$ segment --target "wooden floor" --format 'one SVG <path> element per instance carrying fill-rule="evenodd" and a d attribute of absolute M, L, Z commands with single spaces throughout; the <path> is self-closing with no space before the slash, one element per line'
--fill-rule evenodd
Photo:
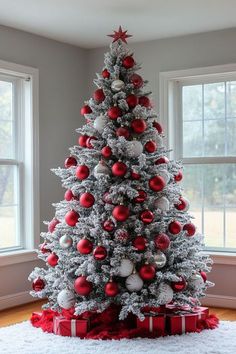
<path fill-rule="evenodd" d="M 43 303 L 43 301 L 39 301 L 20 306 L 2 311 L 0 311 L 0 327 L 8 326 L 9 325 L 24 321 L 29 319 L 30 316 L 33 311 L 40 311 Z M 236 310 L 223 308 L 210 308 L 210 312 L 216 314 L 221 320 L 225 320 L 236 321 Z"/>

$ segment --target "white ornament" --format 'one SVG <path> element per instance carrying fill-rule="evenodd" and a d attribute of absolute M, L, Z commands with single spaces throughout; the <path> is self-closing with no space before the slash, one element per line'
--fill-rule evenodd
<path fill-rule="evenodd" d="M 106 164 L 102 162 L 99 162 L 98 165 L 95 166 L 94 171 L 94 175 L 97 179 L 102 176 L 106 175 L 110 175 L 110 170 Z"/>
<path fill-rule="evenodd" d="M 113 92 L 117 92 L 121 91 L 124 87 L 125 85 L 123 81 L 118 79 L 116 80 L 114 80 L 111 85 L 111 88 Z"/>
<path fill-rule="evenodd" d="M 98 130 L 99 133 L 102 133 L 107 123 L 107 120 L 106 116 L 101 115 L 95 119 L 94 124 L 94 128 Z"/>
<path fill-rule="evenodd" d="M 173 298 L 173 290 L 169 285 L 165 283 L 161 283 L 158 288 L 158 297 L 157 302 L 158 300 L 159 305 L 163 305 L 167 304 L 171 302 Z"/>
<path fill-rule="evenodd" d="M 162 147 L 163 145 L 163 140 L 161 136 L 157 134 L 155 134 L 155 138 L 153 139 L 156 143 L 158 148 Z"/>
<path fill-rule="evenodd" d="M 188 286 L 195 290 L 201 290 L 203 288 L 204 284 L 204 282 L 201 275 L 199 274 L 195 274 L 191 276 L 188 281 Z"/>
<path fill-rule="evenodd" d="M 168 199 L 167 198 L 163 196 L 164 197 L 159 198 L 154 201 L 154 207 L 160 209 L 165 212 L 170 210 L 170 204 Z"/>
<path fill-rule="evenodd" d="M 64 290 L 60 291 L 57 297 L 57 301 L 60 307 L 64 309 L 69 309 L 74 306 L 75 302 L 75 297 L 73 292 L 67 289 L 62 289 Z"/>
<path fill-rule="evenodd" d="M 158 174 L 164 179 L 166 184 L 168 183 L 170 179 L 170 174 L 165 170 L 161 170 L 163 171 L 159 171 Z"/>
<path fill-rule="evenodd" d="M 156 255 L 154 257 L 154 262 L 156 266 L 157 269 L 160 269 L 164 267 L 166 263 L 167 260 L 165 254 L 163 252 L 159 251 L 158 251 Z"/>
<path fill-rule="evenodd" d="M 122 259 L 119 267 L 118 275 L 122 277 L 127 277 L 131 274 L 132 274 L 134 266 L 133 262 L 128 259 Z"/>
<path fill-rule="evenodd" d="M 141 142 L 136 140 L 134 140 L 127 143 L 127 155 L 130 157 L 138 157 L 142 154 L 143 150 L 143 146 Z"/>
<path fill-rule="evenodd" d="M 73 242 L 71 237 L 67 235 L 64 235 L 60 238 L 59 243 L 61 247 L 61 248 L 66 249 L 68 249 L 70 246 L 71 248 L 71 246 Z"/>
<path fill-rule="evenodd" d="M 141 290 L 143 286 L 143 281 L 140 276 L 136 273 L 132 274 L 127 278 L 125 283 L 126 287 L 130 292 L 137 291 Z"/>

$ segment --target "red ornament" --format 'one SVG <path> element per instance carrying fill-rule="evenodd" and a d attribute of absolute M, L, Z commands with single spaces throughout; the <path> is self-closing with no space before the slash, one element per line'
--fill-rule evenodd
<path fill-rule="evenodd" d="M 67 201 L 71 201 L 74 197 L 74 196 L 71 190 L 70 189 L 66 191 L 64 195 L 64 199 Z"/>
<path fill-rule="evenodd" d="M 77 251 L 81 253 L 82 254 L 86 255 L 91 253 L 93 249 L 93 244 L 90 240 L 83 238 L 85 239 L 81 239 L 77 244 Z"/>
<path fill-rule="evenodd" d="M 133 108 L 138 104 L 138 100 L 137 96 L 136 96 L 132 94 L 130 94 L 130 95 L 126 97 L 126 101 L 129 107 L 129 108 Z"/>
<path fill-rule="evenodd" d="M 58 263 L 58 258 L 59 260 L 58 256 L 54 253 L 52 253 L 47 257 L 47 261 L 50 266 L 55 267 Z"/>
<path fill-rule="evenodd" d="M 182 226 L 180 222 L 178 221 L 174 221 L 170 223 L 168 227 L 169 232 L 175 235 L 179 234 L 181 232 L 182 228 Z"/>
<path fill-rule="evenodd" d="M 159 176 L 156 176 L 152 177 L 149 181 L 149 185 L 150 189 L 157 192 L 162 191 L 165 186 L 165 181 L 163 177 Z"/>
<path fill-rule="evenodd" d="M 93 257 L 97 260 L 101 261 L 105 259 L 107 256 L 107 251 L 105 247 L 103 246 L 98 246 L 94 249 L 93 253 Z"/>
<path fill-rule="evenodd" d="M 133 74 L 132 76 L 131 74 L 130 81 L 134 86 L 134 88 L 138 89 L 142 87 L 143 83 L 143 80 L 141 76 L 137 74 Z"/>
<path fill-rule="evenodd" d="M 133 247 L 138 251 L 144 251 L 146 249 L 147 245 L 147 239 L 145 237 L 141 236 L 137 236 L 132 242 Z"/>
<path fill-rule="evenodd" d="M 208 281 L 207 280 L 207 276 L 206 272 L 202 271 L 200 271 L 200 274 L 204 282 Z"/>
<path fill-rule="evenodd" d="M 118 136 L 122 136 L 126 138 L 127 139 L 129 138 L 130 134 L 130 132 L 128 128 L 126 127 L 120 127 L 116 129 L 116 135 Z"/>
<path fill-rule="evenodd" d="M 81 180 L 82 180 L 86 179 L 89 175 L 90 172 L 88 167 L 85 165 L 79 165 L 76 170 L 76 177 Z"/>
<path fill-rule="evenodd" d="M 126 174 L 127 170 L 127 168 L 126 164 L 120 161 L 119 161 L 115 163 L 114 163 L 112 167 L 112 171 L 113 175 L 118 177 L 122 177 Z"/>
<path fill-rule="evenodd" d="M 114 107 L 109 108 L 108 113 L 107 111 L 108 116 L 111 120 L 115 120 L 122 115 L 122 113 L 121 109 L 117 106 L 112 106 Z"/>
<path fill-rule="evenodd" d="M 98 89 L 94 92 L 93 96 L 94 100 L 98 102 L 99 103 L 103 102 L 105 98 L 105 97 L 104 93 L 102 89 Z"/>
<path fill-rule="evenodd" d="M 73 210 L 69 211 L 68 211 L 65 216 L 65 221 L 68 225 L 72 227 L 75 226 L 78 221 L 79 217 L 79 214 Z"/>
<path fill-rule="evenodd" d="M 162 134 L 163 130 L 163 129 L 160 123 L 156 122 L 155 120 L 153 123 L 153 127 L 157 130 L 159 134 Z"/>
<path fill-rule="evenodd" d="M 93 136 L 90 137 L 89 136 L 86 142 L 86 144 L 87 148 L 92 149 L 93 147 L 94 146 L 90 143 L 94 140 L 97 140 L 97 138 Z"/>
<path fill-rule="evenodd" d="M 131 171 L 131 179 L 135 180 L 139 180 L 141 178 L 140 174 L 137 173 L 133 171 Z"/>
<path fill-rule="evenodd" d="M 152 153 L 156 151 L 157 147 L 157 144 L 153 141 L 149 141 L 145 144 L 144 148 L 145 146 L 145 150 L 149 153 Z"/>
<path fill-rule="evenodd" d="M 77 294 L 78 293 L 80 295 L 85 296 L 89 295 L 93 288 L 93 284 L 90 282 L 86 280 L 88 279 L 84 276 L 81 276 L 77 278 L 74 283 L 74 288 Z"/>
<path fill-rule="evenodd" d="M 125 242 L 124 243 L 129 239 L 129 235 L 127 231 L 124 229 L 118 229 L 115 233 L 115 239 L 121 242 Z"/>
<path fill-rule="evenodd" d="M 163 157 L 158 158 L 155 163 L 156 165 L 165 164 L 169 163 L 169 159 L 167 157 L 163 156 Z"/>
<path fill-rule="evenodd" d="M 90 138 L 86 135 L 81 135 L 78 140 L 78 144 L 82 147 L 87 147 L 86 142 L 87 144 L 87 139 Z"/>
<path fill-rule="evenodd" d="M 140 134 L 144 132 L 146 130 L 147 126 L 146 122 L 142 119 L 135 119 L 131 122 L 131 126 L 135 133 Z"/>
<path fill-rule="evenodd" d="M 109 79 L 110 75 L 109 71 L 106 69 L 105 68 L 102 72 L 102 75 L 104 79 Z"/>
<path fill-rule="evenodd" d="M 181 170 L 179 170 L 179 171 L 175 176 L 174 174 L 174 178 L 176 182 L 180 182 L 182 180 L 183 176 L 183 174 Z"/>
<path fill-rule="evenodd" d="M 115 227 L 114 223 L 110 220 L 107 220 L 103 222 L 102 226 L 104 230 L 108 232 L 112 232 L 113 231 Z"/>
<path fill-rule="evenodd" d="M 151 105 L 149 98 L 145 96 L 141 96 L 140 98 L 139 96 L 139 105 L 143 106 L 147 108 L 149 108 Z"/>
<path fill-rule="evenodd" d="M 43 254 L 50 253 L 51 253 L 51 250 L 45 246 L 47 246 L 47 244 L 45 241 L 44 243 L 40 245 L 40 250 Z"/>
<path fill-rule="evenodd" d="M 118 31 L 114 31 L 114 34 L 112 34 L 108 35 L 108 36 L 113 38 L 113 42 L 115 42 L 119 40 L 119 38 L 122 42 L 127 43 L 126 39 L 130 37 L 132 37 L 132 35 L 127 34 L 127 30 L 125 31 L 123 31 L 121 26 L 119 26 L 119 30 Z"/>
<path fill-rule="evenodd" d="M 168 249 L 168 248 L 170 244 L 170 240 L 168 236 L 166 234 L 162 233 L 155 236 L 155 245 L 157 249 L 164 250 Z"/>
<path fill-rule="evenodd" d="M 182 279 L 180 281 L 176 282 L 172 282 L 171 285 L 172 289 L 176 292 L 180 292 L 184 290 L 186 287 L 186 282 L 184 278 L 183 277 L 179 277 Z"/>
<path fill-rule="evenodd" d="M 112 204 L 112 202 L 109 196 L 110 196 L 109 192 L 105 192 L 102 199 L 103 199 L 104 202 L 108 204 Z"/>
<path fill-rule="evenodd" d="M 140 190 L 136 191 L 140 194 L 138 196 L 134 198 L 134 202 L 137 203 L 142 203 L 146 200 L 147 196 L 147 193 L 143 190 Z"/>
<path fill-rule="evenodd" d="M 109 281 L 109 282 L 105 284 L 104 290 L 106 295 L 110 297 L 115 297 L 119 292 L 119 288 L 117 283 L 113 281 Z"/>
<path fill-rule="evenodd" d="M 179 198 L 180 203 L 174 205 L 176 209 L 180 211 L 184 211 L 188 205 L 188 202 L 182 197 Z"/>
<path fill-rule="evenodd" d="M 129 215 L 129 208 L 123 205 L 119 205 L 115 207 L 114 208 L 112 212 L 113 217 L 118 221 L 122 222 L 128 219 Z"/>
<path fill-rule="evenodd" d="M 187 236 L 193 236 L 195 234 L 196 230 L 196 228 L 194 224 L 192 223 L 188 223 L 183 226 L 183 230 L 186 231 Z"/>
<path fill-rule="evenodd" d="M 108 146 L 106 146 L 102 148 L 101 153 L 103 157 L 108 158 L 112 155 L 112 151 L 110 147 Z"/>
<path fill-rule="evenodd" d="M 32 289 L 37 292 L 41 291 L 43 290 L 45 286 L 45 282 L 40 278 L 39 277 L 35 279 L 34 280 L 32 284 Z"/>
<path fill-rule="evenodd" d="M 86 208 L 90 208 L 94 204 L 95 200 L 94 196 L 90 193 L 86 192 L 82 194 L 81 195 L 79 201 L 81 206 Z"/>
<path fill-rule="evenodd" d="M 155 267 L 153 265 L 149 264 L 145 264 L 140 268 L 139 273 L 140 277 L 144 280 L 153 280 L 155 276 L 156 272 Z"/>
<path fill-rule="evenodd" d="M 154 218 L 154 217 L 153 213 L 149 210 L 143 210 L 145 211 L 141 212 L 140 217 L 141 221 L 146 224 L 148 224 L 152 223 L 152 222 Z"/>
<path fill-rule="evenodd" d="M 133 67 L 135 63 L 135 62 L 132 56 L 128 56 L 124 58 L 122 62 L 123 67 L 126 67 L 124 68 L 129 69 Z"/>
<path fill-rule="evenodd" d="M 77 159 L 76 161 L 75 157 L 71 156 L 66 159 L 64 165 L 65 163 L 65 168 L 69 168 L 73 166 L 76 166 L 77 164 Z"/>
<path fill-rule="evenodd" d="M 92 113 L 92 111 L 90 107 L 91 106 L 86 105 L 82 107 L 80 112 L 82 116 L 83 115 Z"/>
<path fill-rule="evenodd" d="M 56 225 L 60 223 L 60 221 L 55 218 L 53 218 L 48 225 L 48 230 L 50 233 L 54 232 Z"/>

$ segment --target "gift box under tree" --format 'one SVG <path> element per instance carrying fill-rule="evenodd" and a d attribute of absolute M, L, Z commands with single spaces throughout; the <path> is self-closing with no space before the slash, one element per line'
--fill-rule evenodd
<path fill-rule="evenodd" d="M 85 337 L 88 332 L 90 328 L 90 323 L 89 319 L 68 319 L 62 316 L 55 316 L 53 319 L 53 333 L 59 335 L 63 336 L 78 337 L 82 338 Z"/>

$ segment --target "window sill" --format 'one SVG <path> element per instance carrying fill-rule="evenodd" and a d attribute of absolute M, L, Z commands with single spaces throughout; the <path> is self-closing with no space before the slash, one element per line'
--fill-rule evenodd
<path fill-rule="evenodd" d="M 204 252 L 205 254 L 209 254 L 210 258 L 212 258 L 212 259 L 214 263 L 215 264 L 232 265 L 236 265 L 236 253 L 221 252 L 205 251 Z"/>
<path fill-rule="evenodd" d="M 37 252 L 34 250 L 18 250 L 20 251 L 9 252 L 5 252 L 7 253 L 0 254 L 0 267 L 19 263 L 23 263 L 37 260 Z"/>

